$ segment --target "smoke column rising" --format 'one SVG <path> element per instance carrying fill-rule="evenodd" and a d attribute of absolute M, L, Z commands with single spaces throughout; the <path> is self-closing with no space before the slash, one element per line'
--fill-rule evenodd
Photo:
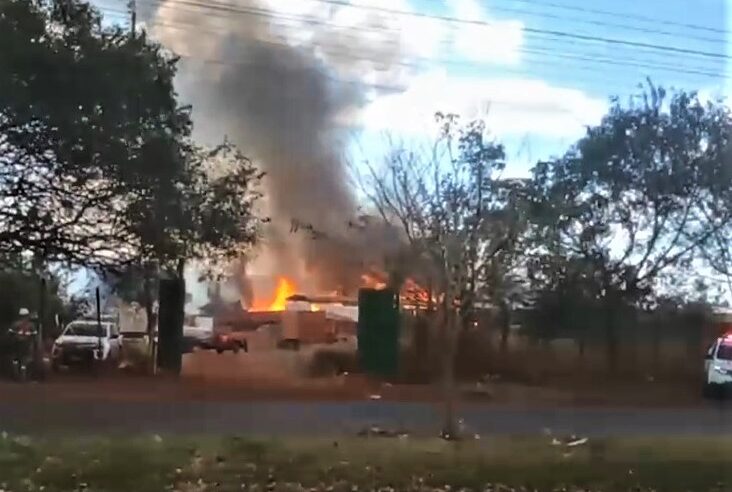
<path fill-rule="evenodd" d="M 267 199 L 264 212 L 273 219 L 265 233 L 264 256 L 246 267 L 253 271 L 258 264 L 269 274 L 286 274 L 298 278 L 305 287 L 332 290 L 353 288 L 362 270 L 361 252 L 374 245 L 357 245 L 346 224 L 357 215 L 357 208 L 344 163 L 350 129 L 343 122 L 357 113 L 367 100 L 368 86 L 360 82 L 367 79 L 381 84 L 398 82 L 409 75 L 400 60 L 411 47 L 404 42 L 405 28 L 394 19 L 374 11 L 344 7 L 330 7 L 306 0 L 295 2 L 242 0 L 236 3 L 238 9 L 229 13 L 192 7 L 174 0 L 167 0 L 154 12 L 148 13 L 153 34 L 182 58 L 179 86 L 184 98 L 192 103 L 198 136 L 209 140 L 226 135 L 256 161 L 267 173 L 265 181 Z M 309 224 L 330 238 L 316 241 L 290 231 L 292 219 Z M 245 12 L 267 12 L 283 3 L 300 9 L 311 5 L 297 16 L 249 15 Z M 361 29 L 347 30 L 334 28 L 345 20 Z M 315 16 L 323 19 L 320 25 L 302 21 Z M 315 281 L 310 286 L 305 278 Z"/>

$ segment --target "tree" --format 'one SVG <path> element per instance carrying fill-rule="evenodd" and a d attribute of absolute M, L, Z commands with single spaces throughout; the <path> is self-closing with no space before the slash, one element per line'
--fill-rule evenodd
<path fill-rule="evenodd" d="M 166 55 L 158 44 L 130 35 L 115 27 L 102 27 L 100 15 L 87 4 L 74 0 L 11 0 L 0 4 L 0 42 L 5 48 L 0 55 L 0 198 L 5 206 L 0 214 L 0 250 L 10 254 L 32 252 L 48 260 L 100 266 L 121 265 L 135 257 L 140 242 L 128 235 L 121 219 L 132 195 L 154 176 L 176 165 L 177 155 L 169 151 L 178 137 L 191 131 L 187 109 L 178 106 L 172 84 L 176 60 Z"/>
<path fill-rule="evenodd" d="M 4 206 L 0 212 L 0 252 L 7 256 L 31 254 L 46 263 L 61 262 L 91 267 L 104 272 L 143 272 L 143 290 L 150 321 L 155 276 L 163 272 L 181 279 L 185 261 L 205 258 L 213 263 L 235 257 L 256 239 L 255 203 L 259 195 L 255 188 L 262 174 L 236 149 L 227 142 L 213 149 L 204 149 L 192 142 L 190 108 L 179 105 L 173 84 L 178 60 L 144 33 L 103 26 L 98 11 L 80 0 L 10 0 L 0 4 L 0 44 L 5 47 L 0 54 L 0 199 Z"/>
<path fill-rule="evenodd" d="M 98 11 L 78 0 L 10 0 L 0 5 L 0 43 L 11 48 L 0 53 L 0 196 L 6 205 L 0 215 L 0 245 L 10 252 L 40 251 L 46 259 L 109 267 L 153 258 L 164 263 L 176 258 L 218 253 L 253 239 L 253 230 L 248 221 L 257 195 L 251 189 L 262 176 L 246 158 L 228 142 L 213 149 L 200 148 L 191 141 L 190 108 L 178 104 L 174 87 L 177 60 L 143 32 L 126 32 L 118 27 L 103 27 Z"/>
<path fill-rule="evenodd" d="M 547 341 L 560 337 L 572 337 L 576 340 L 580 356 L 584 356 L 586 345 L 594 327 L 587 324 L 603 318 L 601 286 L 595 277 L 596 270 L 581 258 L 546 255 L 533 259 L 529 266 L 529 281 L 534 291 L 533 304 L 528 316 L 527 331 L 536 339 Z"/>
<path fill-rule="evenodd" d="M 128 207 L 126 214 L 129 235 L 140 238 L 139 261 L 113 277 L 117 289 L 134 297 L 146 307 L 151 330 L 154 317 L 152 311 L 153 290 L 157 284 L 155 279 L 162 273 L 175 276 L 182 281 L 185 262 L 200 261 L 208 267 L 205 273 L 215 275 L 221 272 L 217 268 L 244 255 L 258 238 L 260 219 L 257 215 L 256 206 L 261 195 L 258 188 L 263 175 L 237 148 L 227 142 L 213 149 L 200 148 L 184 140 L 179 147 L 186 150 L 180 157 L 182 165 L 178 175 L 172 182 L 160 178 L 158 186 L 147 186 Z"/>
<path fill-rule="evenodd" d="M 657 281 L 669 271 L 689 267 L 698 256 L 699 249 L 730 223 L 731 211 L 723 206 L 724 196 L 721 190 L 728 189 L 730 176 L 726 159 L 732 119 L 726 106 L 714 102 L 702 103 L 696 94 L 681 92 L 670 95 L 649 83 L 647 93 L 623 107 L 617 99 L 599 125 L 587 129 L 587 134 L 561 158 L 538 164 L 534 170 L 535 212 L 538 252 L 535 262 L 544 266 L 535 269 L 535 279 L 545 279 L 549 286 L 558 284 L 553 273 L 565 274 L 564 264 L 579 265 L 586 291 L 602 305 L 608 361 L 612 369 L 616 365 L 618 341 L 616 314 L 625 307 L 653 303 Z"/>
<path fill-rule="evenodd" d="M 512 314 L 516 308 L 525 305 L 529 300 L 528 285 L 526 277 L 525 258 L 531 245 L 528 234 L 531 224 L 532 191 L 530 181 L 523 179 L 503 179 L 496 191 L 500 207 L 493 211 L 490 234 L 483 238 L 489 246 L 482 251 L 484 256 L 478 276 L 479 290 L 491 303 L 497 311 L 500 330 L 500 350 L 505 355 L 508 349 L 508 340 L 512 319 Z"/>
<path fill-rule="evenodd" d="M 257 216 L 256 206 L 261 194 L 258 187 L 264 174 L 232 144 L 226 142 L 212 149 L 199 148 L 188 142 L 181 142 L 180 147 L 185 149 L 185 154 L 181 155 L 182 167 L 174 183 L 163 182 L 157 187 L 148 186 L 147 194 L 129 207 L 131 231 L 141 239 L 143 259 L 156 262 L 162 267 L 172 269 L 180 268 L 180 261 L 205 260 L 212 266 L 221 262 L 225 263 L 242 256 L 257 239 L 259 220 Z"/>
<path fill-rule="evenodd" d="M 487 140 L 484 124 L 479 121 L 460 126 L 456 116 L 437 114 L 441 131 L 439 137 L 428 153 L 419 153 L 397 146 L 392 149 L 381 167 L 370 165 L 368 174 L 361 179 L 361 186 L 370 206 L 386 224 L 400 231 L 406 249 L 413 260 L 412 265 L 421 267 L 421 272 L 408 272 L 428 279 L 436 306 L 433 322 L 441 329 L 444 350 L 443 371 L 446 396 L 446 407 L 443 435 L 455 436 L 457 432 L 454 416 L 454 363 L 459 327 L 465 326 L 472 313 L 484 280 L 485 264 L 509 246 L 512 229 L 504 226 L 506 194 L 498 175 L 504 166 L 504 151 L 502 146 Z"/>

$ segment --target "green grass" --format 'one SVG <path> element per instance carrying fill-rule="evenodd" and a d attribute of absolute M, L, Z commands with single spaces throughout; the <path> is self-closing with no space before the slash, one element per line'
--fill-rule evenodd
<path fill-rule="evenodd" d="M 614 491 L 639 490 L 702 491 L 732 490 L 732 442 L 726 439 L 693 438 L 597 440 L 569 455 L 538 438 L 490 439 L 452 444 L 440 440 L 353 438 L 339 441 L 306 439 L 256 440 L 232 437 L 171 437 L 31 439 L 14 436 L 0 437 L 0 489 L 16 491 L 33 490 L 42 491 L 92 490 L 96 491 L 233 490 L 294 490 L 351 490 L 354 485 L 361 490 L 391 486 L 399 490 L 425 490 L 429 487 L 484 490 L 487 484 L 501 484 L 533 490 L 560 490 L 562 486 Z"/>

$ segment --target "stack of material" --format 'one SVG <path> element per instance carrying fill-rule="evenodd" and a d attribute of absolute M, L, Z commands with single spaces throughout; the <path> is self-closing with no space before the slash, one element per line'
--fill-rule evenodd
<path fill-rule="evenodd" d="M 332 305 L 325 308 L 327 322 L 329 326 L 329 330 L 335 334 L 336 338 L 353 337 L 357 336 L 358 310 L 357 306 Z"/>
<path fill-rule="evenodd" d="M 326 322 L 326 313 L 323 311 L 295 311 L 289 310 L 282 313 L 282 336 L 283 340 L 291 340 L 296 341 L 300 344 L 331 343 L 335 341 L 335 334 Z"/>
<path fill-rule="evenodd" d="M 324 306 L 324 311 L 325 309 L 327 319 L 345 321 L 349 321 L 353 323 L 358 323 L 358 306 L 347 306 L 335 304 L 333 305 Z"/>
<path fill-rule="evenodd" d="M 356 301 L 350 298 L 331 296 L 310 296 L 298 295 L 289 297 L 286 307 L 286 312 L 292 312 L 303 313 L 299 317 L 295 315 L 288 315 L 291 321 L 282 324 L 288 326 L 282 339 L 289 340 L 298 340 L 302 343 L 331 343 L 343 337 L 355 337 L 357 332 L 358 312 L 358 306 Z M 313 332 L 309 335 L 301 335 L 296 332 L 303 328 L 294 328 L 297 323 L 310 326 L 304 329 Z M 304 313 L 317 313 L 313 315 Z"/>

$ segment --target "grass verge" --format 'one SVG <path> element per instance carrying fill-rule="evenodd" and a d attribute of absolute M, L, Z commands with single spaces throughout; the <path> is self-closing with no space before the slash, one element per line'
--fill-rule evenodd
<path fill-rule="evenodd" d="M 3 435 L 0 439 L 0 491 L 59 491 L 82 490 L 96 491 L 311 490 L 456 490 L 462 488 L 473 490 L 642 490 L 697 491 L 730 490 L 732 485 L 732 442 L 722 438 L 699 438 L 596 440 L 569 453 L 567 449 L 551 446 L 545 439 L 529 438 L 500 439 L 453 443 L 438 440 L 355 438 L 340 441 L 312 440 L 256 440 L 233 437 L 170 437 L 39 439 Z"/>

